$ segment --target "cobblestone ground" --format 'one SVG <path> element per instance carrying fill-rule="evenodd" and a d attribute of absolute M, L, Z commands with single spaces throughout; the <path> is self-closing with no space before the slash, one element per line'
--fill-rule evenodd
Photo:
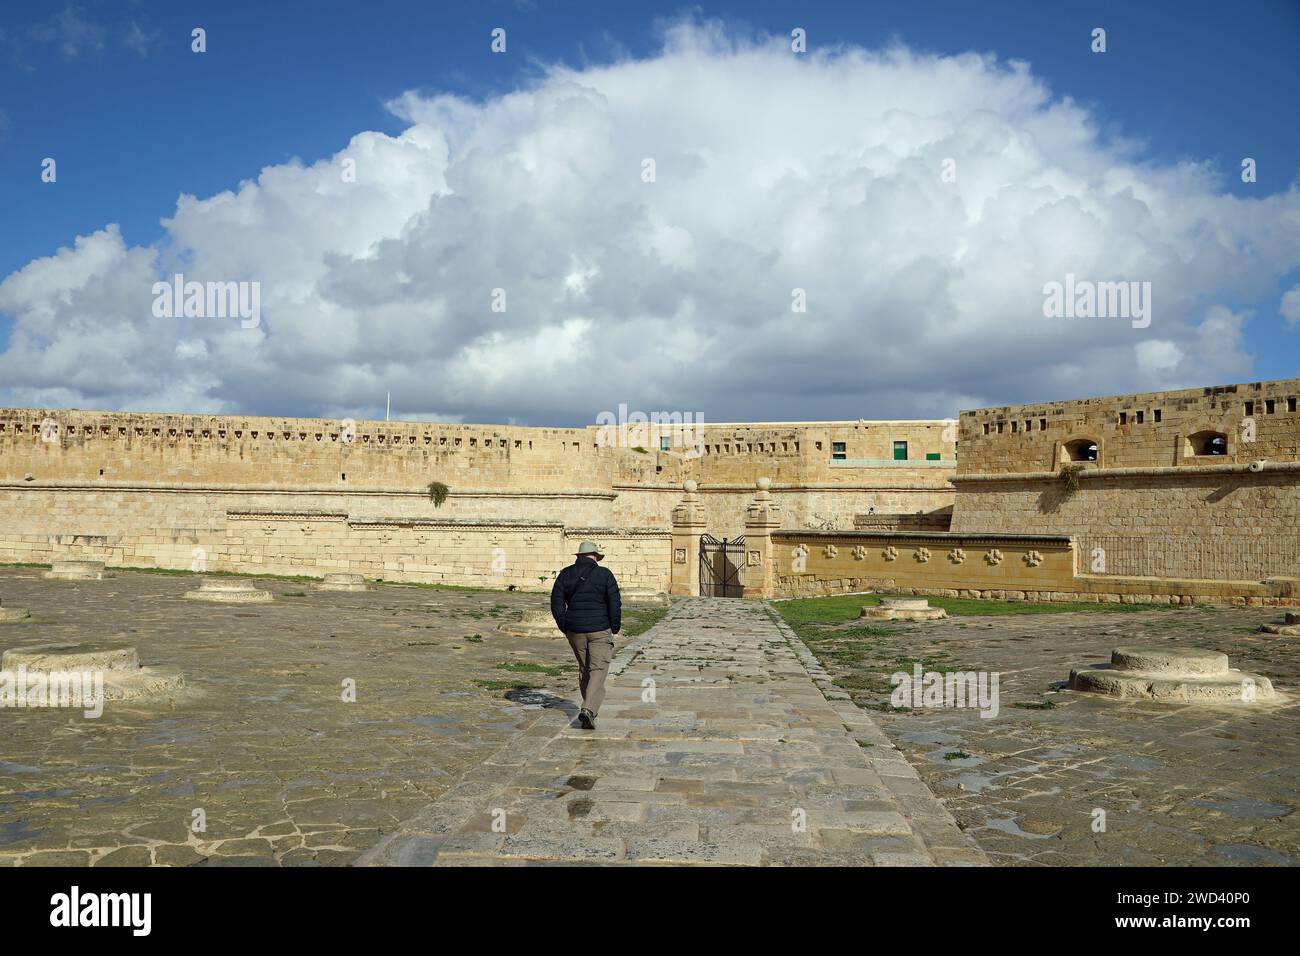
<path fill-rule="evenodd" d="M 996 617 L 956 617 L 932 623 L 893 623 L 864 632 L 859 621 L 833 627 L 840 634 L 811 644 L 847 694 L 872 713 L 931 789 L 997 865 L 1294 865 L 1300 857 L 1300 697 L 1300 657 L 1294 639 L 1258 633 L 1260 624 L 1282 619 L 1277 609 L 1192 609 L 1129 613 L 1088 612 Z M 1283 705 L 1198 706 L 1121 701 L 1060 689 L 1072 667 L 1107 660 L 1116 645 L 1165 642 L 1226 652 L 1233 667 L 1266 675 L 1289 697 Z M 888 711 L 888 674 L 910 670 L 918 660 L 928 669 L 1000 671 L 1001 708 L 996 718 L 984 719 L 972 710 Z M 1105 833 L 1092 829 L 1097 809 L 1105 810 Z"/>
<path fill-rule="evenodd" d="M 847 701 L 828 702 L 813 679 L 824 676 L 814 658 L 760 601 L 692 599 L 676 603 L 665 620 L 618 654 L 596 731 L 575 730 L 563 713 L 550 712 L 363 858 L 363 864 L 452 865 L 567 863 L 862 865 L 980 864 L 986 858 L 959 829 L 867 715 Z"/>
<path fill-rule="evenodd" d="M 196 577 L 127 572 L 97 583 L 42 581 L 39 569 L 0 568 L 0 600 L 33 610 L 31 621 L 0 625 L 0 649 L 53 641 L 118 641 L 137 645 L 143 663 L 179 667 L 189 686 L 175 702 L 107 703 L 103 716 L 89 720 L 78 710 L 0 708 L 0 864 L 346 864 L 542 718 L 564 719 L 544 708 L 576 684 L 567 642 L 509 637 L 496 628 L 525 608 L 543 608 L 545 596 L 389 586 L 365 593 L 317 593 L 309 582 L 260 581 L 277 595 L 272 605 L 210 605 L 182 599 Z M 342 702 L 344 679 L 356 680 L 356 703 Z M 195 809 L 206 814 L 206 832 L 190 830 Z"/>

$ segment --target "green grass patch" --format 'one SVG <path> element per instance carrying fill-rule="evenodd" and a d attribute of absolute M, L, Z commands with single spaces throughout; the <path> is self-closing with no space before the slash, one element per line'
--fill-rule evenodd
<path fill-rule="evenodd" d="M 496 665 L 497 669 L 513 672 L 544 674 L 548 676 L 562 676 L 565 672 L 565 668 L 524 662 L 504 662 Z"/>
<path fill-rule="evenodd" d="M 643 610 L 639 609 L 629 612 L 625 610 L 621 631 L 621 636 L 628 637 L 635 637 L 644 633 L 664 618 L 668 608 L 648 608 Z"/>
<path fill-rule="evenodd" d="M 952 760 L 969 759 L 972 755 L 967 752 L 961 750 L 957 751 L 945 753 L 944 758 L 946 760 Z"/>
<path fill-rule="evenodd" d="M 476 634 L 464 638 L 465 641 L 469 643 L 475 643 L 473 644 L 481 643 L 483 639 L 480 634 Z"/>
<path fill-rule="evenodd" d="M 528 690 L 539 689 L 538 685 L 531 684 L 519 681 L 474 679 L 473 683 L 482 688 L 493 691 L 500 690 Z"/>
<path fill-rule="evenodd" d="M 1039 702 L 1021 702 L 1013 704 L 1013 707 L 1031 710 L 1046 710 L 1055 709 L 1057 706 L 1055 702 L 1050 700 L 1046 700 Z"/>

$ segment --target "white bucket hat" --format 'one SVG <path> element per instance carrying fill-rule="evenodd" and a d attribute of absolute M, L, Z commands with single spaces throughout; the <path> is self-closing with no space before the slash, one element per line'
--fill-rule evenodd
<path fill-rule="evenodd" d="M 579 556 L 589 554 L 595 555 L 596 559 L 603 559 L 604 555 L 593 541 L 582 541 L 576 554 Z"/>

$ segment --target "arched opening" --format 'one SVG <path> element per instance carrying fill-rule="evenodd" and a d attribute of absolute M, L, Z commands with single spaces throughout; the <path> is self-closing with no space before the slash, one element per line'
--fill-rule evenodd
<path fill-rule="evenodd" d="M 1227 437 L 1223 433 L 1207 430 L 1192 435 L 1187 439 L 1189 447 L 1188 451 L 1191 456 L 1223 456 L 1227 454 Z"/>
<path fill-rule="evenodd" d="M 1084 438 L 1068 441 L 1063 447 L 1064 460 L 1074 462 L 1096 462 L 1098 458 L 1098 446 L 1095 440 Z"/>

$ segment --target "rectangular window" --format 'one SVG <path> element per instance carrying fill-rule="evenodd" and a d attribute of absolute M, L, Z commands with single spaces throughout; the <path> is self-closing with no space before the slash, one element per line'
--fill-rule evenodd
<path fill-rule="evenodd" d="M 1248 417 L 1254 414 L 1254 403 L 1250 401 L 1245 403 L 1245 415 Z"/>
<path fill-rule="evenodd" d="M 941 453 L 926 453 L 926 460 L 930 461 L 934 461 L 941 460 Z"/>
<path fill-rule="evenodd" d="M 832 460 L 838 461 L 842 461 L 847 460 L 847 455 L 842 452 L 834 452 L 832 455 Z"/>
<path fill-rule="evenodd" d="M 660 451 L 666 451 L 670 450 L 672 442 L 671 436 L 660 436 Z"/>
<path fill-rule="evenodd" d="M 1266 414 L 1274 414 L 1275 410 L 1275 401 L 1272 399 L 1268 399 L 1265 404 L 1266 406 Z"/>
<path fill-rule="evenodd" d="M 1136 423 L 1141 424 L 1144 422 L 1144 411 L 1140 411 L 1136 412 Z"/>
<path fill-rule="evenodd" d="M 1039 427 L 1040 431 L 1045 431 L 1047 427 L 1047 422 L 1045 418 L 1041 418 Z"/>
<path fill-rule="evenodd" d="M 906 441 L 895 441 L 893 444 L 893 460 L 908 460 L 908 446 Z"/>
<path fill-rule="evenodd" d="M 983 434 L 987 436 L 990 432 L 990 425 L 986 421 L 983 425 Z"/>
<path fill-rule="evenodd" d="M 846 442 L 832 442 L 832 452 L 846 452 Z"/>
<path fill-rule="evenodd" d="M 1154 421 L 1157 423 L 1161 422 L 1162 418 L 1162 413 L 1160 409 L 1154 409 Z"/>
<path fill-rule="evenodd" d="M 1297 409 L 1297 399 L 1294 397 L 1290 397 L 1288 400 L 1288 412 L 1295 412 Z"/>
<path fill-rule="evenodd" d="M 1120 412 L 1119 415 L 1119 423 L 1121 426 L 1127 424 L 1127 412 Z"/>

